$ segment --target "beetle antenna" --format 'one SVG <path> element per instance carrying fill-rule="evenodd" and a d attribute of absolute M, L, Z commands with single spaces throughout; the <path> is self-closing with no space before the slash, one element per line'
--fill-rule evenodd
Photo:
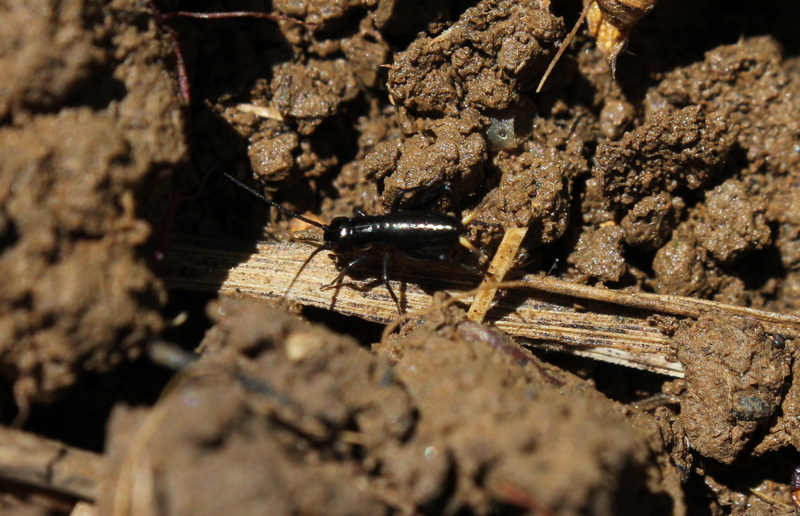
<path fill-rule="evenodd" d="M 321 223 L 296 213 L 270 199 L 226 172 L 222 172 L 224 176 L 232 182 L 252 195 L 264 201 L 286 215 L 293 217 L 309 224 L 325 230 L 327 226 Z"/>

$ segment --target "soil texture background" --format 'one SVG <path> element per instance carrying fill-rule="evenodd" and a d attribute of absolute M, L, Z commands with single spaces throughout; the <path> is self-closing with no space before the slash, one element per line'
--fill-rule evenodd
<path fill-rule="evenodd" d="M 189 1 L 10 0 L 0 9 L 0 424 L 91 453 L 99 466 L 91 492 L 47 491 L 47 478 L 32 486 L 0 467 L 0 508 L 22 514 L 91 513 L 121 515 L 289 514 L 368 515 L 793 514 L 792 474 L 800 461 L 800 364 L 795 339 L 767 331 L 757 320 L 709 311 L 698 318 L 659 318 L 685 376 L 676 378 L 538 349 L 466 318 L 465 307 L 455 304 L 406 321 L 387 339 L 377 324 L 292 302 L 239 299 L 173 288 L 162 274 L 174 240 L 191 236 L 212 249 L 291 237 L 310 227 L 269 207 L 223 177 L 226 172 L 289 209 L 323 223 L 361 211 L 371 214 L 389 213 L 398 195 L 449 185 L 429 209 L 453 215 L 475 214 L 465 236 L 491 258 L 505 229 L 528 228 L 511 276 L 539 273 L 603 288 L 699 298 L 783 314 L 800 310 L 800 6 L 790 0 L 736 9 L 725 2 L 662 1 L 634 26 L 626 50 L 611 64 L 582 27 L 538 94 L 536 86 L 584 7 L 580 3 L 543 0 L 287 0 L 202 3 L 204 12 L 253 11 L 271 16 L 198 19 L 174 14 L 200 8 Z M 485 269 L 485 261 L 462 248 L 447 260 Z M 379 263 L 363 274 L 367 279 L 381 276 Z M 166 348 L 157 365 L 146 355 Z M 389 268 L 392 279 L 402 279 L 402 268 Z"/>

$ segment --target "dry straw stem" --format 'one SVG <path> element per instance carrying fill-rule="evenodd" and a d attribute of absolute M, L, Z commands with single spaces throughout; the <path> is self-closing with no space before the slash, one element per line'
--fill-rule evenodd
<path fill-rule="evenodd" d="M 502 281 L 513 265 L 520 246 L 526 235 L 528 230 L 527 228 L 513 228 L 506 231 L 500 244 L 490 264 L 488 272 L 495 281 Z M 468 318 L 472 321 L 479 322 L 483 321 L 497 292 L 496 288 L 487 287 L 477 292 L 470 306 L 468 313 Z"/>
<path fill-rule="evenodd" d="M 104 459 L 98 454 L 70 447 L 62 443 L 40 437 L 36 435 L 8 428 L 0 428 L 0 478 L 6 484 L 11 483 L 36 489 L 42 495 L 51 494 L 86 500 L 94 500 L 97 493 L 96 487 Z"/>
<path fill-rule="evenodd" d="M 490 284 L 477 288 L 481 278 L 452 264 L 416 261 L 397 256 L 390 262 L 390 276 L 404 280 L 392 283 L 407 311 L 401 321 L 439 309 L 440 305 L 431 307 L 435 291 L 445 291 L 467 305 L 479 290 L 489 288 L 503 289 L 486 317 L 487 321 L 511 335 L 533 345 L 678 377 L 683 375 L 683 365 L 673 361 L 669 335 L 650 318 L 655 315 L 695 318 L 706 312 L 718 312 L 757 319 L 769 333 L 792 338 L 800 337 L 800 317 L 772 313 L 692 298 L 608 290 L 541 276 L 527 276 L 518 281 Z M 387 325 L 399 319 L 395 305 L 379 279 L 379 259 L 370 268 L 358 269 L 341 288 L 325 290 L 320 289 L 338 275 L 335 263 L 324 251 L 309 259 L 315 246 L 302 243 L 258 243 L 249 249 L 221 248 L 220 242 L 185 241 L 175 243 L 168 251 L 163 276 L 171 288 L 253 298 L 272 299 L 286 298 L 303 305 L 327 309 Z"/>

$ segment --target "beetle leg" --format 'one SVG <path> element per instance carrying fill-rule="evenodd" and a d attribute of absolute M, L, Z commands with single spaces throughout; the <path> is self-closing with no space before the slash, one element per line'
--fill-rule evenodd
<path fill-rule="evenodd" d="M 397 307 L 399 314 L 403 315 L 403 310 L 399 300 L 394 291 L 389 281 L 388 276 L 388 266 L 390 255 L 389 253 L 384 253 L 382 256 L 382 279 L 391 297 L 395 303 Z"/>
<path fill-rule="evenodd" d="M 448 255 L 445 253 L 435 254 L 422 251 L 407 250 L 402 253 L 412 258 L 423 260 L 435 260 L 444 262 L 448 262 Z M 492 277 L 493 275 L 478 268 L 464 263 L 460 262 L 456 264 L 460 267 L 483 277 Z"/>
<path fill-rule="evenodd" d="M 459 262 L 457 265 L 462 268 L 469 271 L 481 276 L 484 277 L 492 278 L 493 274 L 488 272 L 464 263 Z"/>
<path fill-rule="evenodd" d="M 432 187 L 425 185 L 399 190 L 393 200 L 390 212 L 394 213 L 400 210 L 400 203 L 405 199 L 408 194 L 421 190 L 428 189 L 409 200 L 403 208 L 403 211 L 421 210 L 427 208 L 437 199 L 446 193 L 452 193 L 451 187 L 449 182 L 444 182 Z"/>
<path fill-rule="evenodd" d="M 326 290 L 338 286 L 341 282 L 346 274 L 352 269 L 358 265 L 366 260 L 370 255 L 365 253 L 355 258 L 346 264 L 342 268 L 339 274 L 333 281 L 328 284 L 321 287 L 321 290 Z"/>
<path fill-rule="evenodd" d="M 477 225 L 488 228 L 494 229 L 499 231 L 503 231 L 503 226 L 498 223 L 491 223 L 478 220 L 475 219 L 475 213 L 473 212 L 464 216 L 461 221 L 462 225 L 467 226 Z"/>

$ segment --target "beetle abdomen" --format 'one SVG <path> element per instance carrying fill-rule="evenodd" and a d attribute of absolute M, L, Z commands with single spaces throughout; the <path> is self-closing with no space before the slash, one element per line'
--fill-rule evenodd
<path fill-rule="evenodd" d="M 377 216 L 367 216 L 350 219 L 345 232 L 336 244 L 342 250 L 353 249 L 370 245 L 381 245 L 399 250 L 420 250 L 450 247 L 457 244 L 463 232 L 463 226 L 458 219 L 444 214 L 421 211 L 406 211 Z"/>

